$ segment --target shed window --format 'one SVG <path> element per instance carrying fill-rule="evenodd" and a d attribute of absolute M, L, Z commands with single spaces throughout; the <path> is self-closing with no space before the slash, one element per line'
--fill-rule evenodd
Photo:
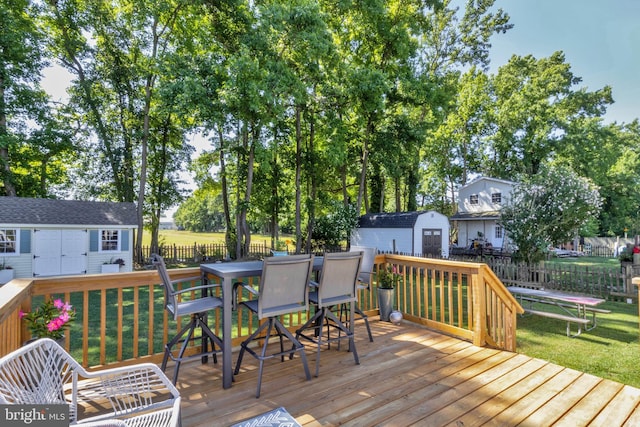
<path fill-rule="evenodd" d="M 499 204 L 501 203 L 501 193 L 492 193 L 491 198 L 492 196 L 492 203 Z"/>
<path fill-rule="evenodd" d="M 19 240 L 18 238 L 19 234 L 18 229 L 0 229 L 0 254 L 5 255 L 19 254 Z"/>
<path fill-rule="evenodd" d="M 478 200 L 478 194 L 473 194 L 469 196 L 469 203 L 472 205 L 477 205 L 479 201 Z"/>
<path fill-rule="evenodd" d="M 104 252 L 107 251 L 120 251 L 120 230 L 101 230 L 101 235 L 100 250 Z"/>

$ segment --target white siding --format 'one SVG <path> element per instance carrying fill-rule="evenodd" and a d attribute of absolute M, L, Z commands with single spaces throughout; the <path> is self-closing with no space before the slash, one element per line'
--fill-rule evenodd
<path fill-rule="evenodd" d="M 407 229 L 395 228 L 356 228 L 352 233 L 351 240 L 351 244 L 360 246 L 375 247 L 380 251 L 387 252 L 392 252 L 394 249 L 394 240 L 395 242 L 395 251 L 412 253 L 412 230 L 408 228 Z"/>
<path fill-rule="evenodd" d="M 422 255 L 422 235 L 423 229 L 442 229 L 442 255 L 447 258 L 449 254 L 449 241 L 450 227 L 448 217 L 434 211 L 428 211 L 419 215 L 413 229 L 409 228 L 357 228 L 352 231 L 350 242 L 351 245 L 374 247 L 383 252 L 396 252 L 413 254 L 417 256 Z"/>
<path fill-rule="evenodd" d="M 133 228 L 122 228 L 128 230 L 128 251 L 109 252 L 107 253 L 103 252 L 87 251 L 87 274 L 100 274 L 102 264 L 113 259 L 121 258 L 126 261 L 124 266 L 120 268 L 120 272 L 128 272 L 133 271 L 133 238 L 134 232 Z M 15 271 L 15 278 L 30 278 L 34 276 L 34 250 L 36 250 L 33 230 L 31 233 L 31 252 L 22 254 L 0 256 L 0 263 L 3 261 Z M 74 231 L 74 227 L 54 227 L 38 226 L 37 229 L 42 231 L 59 232 L 62 230 L 64 232 Z M 87 240 L 82 245 L 89 248 L 89 233 L 85 233 Z M 22 227 L 21 230 L 34 229 Z M 87 231 L 87 226 L 81 229 Z"/>
<path fill-rule="evenodd" d="M 506 181 L 489 178 L 480 178 L 460 188 L 458 196 L 458 212 L 463 213 L 476 213 L 492 211 L 499 211 L 502 207 L 509 200 L 513 187 L 513 183 Z M 501 203 L 492 203 L 492 194 L 495 193 L 500 193 L 502 198 Z M 478 195 L 478 204 L 470 205 L 470 195 Z"/>
<path fill-rule="evenodd" d="M 418 217 L 413 232 L 415 244 L 413 253 L 417 256 L 422 255 L 422 229 L 442 229 L 442 257 L 449 257 L 449 244 L 450 226 L 448 218 L 446 216 L 434 211 L 428 211 Z"/>

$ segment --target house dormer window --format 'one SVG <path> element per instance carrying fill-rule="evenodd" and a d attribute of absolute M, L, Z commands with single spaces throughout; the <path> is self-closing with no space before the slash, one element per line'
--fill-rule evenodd
<path fill-rule="evenodd" d="M 476 205 L 479 203 L 478 194 L 473 194 L 469 196 L 469 203 L 472 205 Z"/>
<path fill-rule="evenodd" d="M 501 193 L 497 192 L 499 193 L 492 193 L 491 198 L 492 196 L 492 203 L 497 204 L 501 204 Z"/>

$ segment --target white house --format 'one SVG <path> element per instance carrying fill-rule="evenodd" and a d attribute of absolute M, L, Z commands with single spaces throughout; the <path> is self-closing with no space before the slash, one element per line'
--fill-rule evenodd
<path fill-rule="evenodd" d="M 416 211 L 414 212 L 390 213 L 380 213 L 363 215 L 359 219 L 358 227 L 352 231 L 350 241 L 351 245 L 374 247 L 383 252 L 393 252 L 413 254 L 417 256 L 426 255 L 432 255 L 448 257 L 449 251 L 449 221 L 446 216 L 434 211 Z"/>
<path fill-rule="evenodd" d="M 485 177 L 481 177 L 461 187 L 458 193 L 458 211 L 450 218 L 457 230 L 457 246 L 470 248 L 476 241 L 486 245 L 490 244 L 493 248 L 503 248 L 507 242 L 503 228 L 499 224 L 501 207 L 509 201 L 514 185 L 511 181 Z"/>
<path fill-rule="evenodd" d="M 0 266 L 9 266 L 13 271 L 15 277 L 28 277 L 101 273 L 103 265 L 119 259 L 124 261 L 124 265 L 116 267 L 116 271 L 132 271 L 134 230 L 137 226 L 137 216 L 135 203 L 120 203 L 9 197 L 0 197 Z"/>

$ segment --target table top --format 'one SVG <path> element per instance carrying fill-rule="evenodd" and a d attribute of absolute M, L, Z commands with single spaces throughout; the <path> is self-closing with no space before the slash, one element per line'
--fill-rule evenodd
<path fill-rule="evenodd" d="M 530 296 L 555 300 L 576 304 L 592 306 L 598 305 L 606 301 L 603 299 L 580 295 L 572 294 L 568 294 L 552 291 L 548 291 L 512 286 L 507 288 L 511 293 L 524 296 Z"/>
<path fill-rule="evenodd" d="M 222 262 L 201 264 L 200 266 L 201 270 L 212 274 L 221 278 L 232 278 L 256 276 L 262 275 L 263 261 L 258 260 L 256 261 L 242 261 Z M 314 270 L 319 270 L 322 266 L 324 257 L 316 256 L 314 259 Z"/>

